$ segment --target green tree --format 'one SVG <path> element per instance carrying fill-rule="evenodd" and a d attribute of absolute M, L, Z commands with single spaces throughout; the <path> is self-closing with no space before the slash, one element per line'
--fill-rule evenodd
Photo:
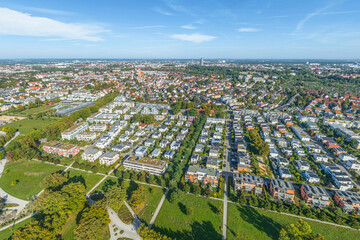
<path fill-rule="evenodd" d="M 11 238 L 13 240 L 22 240 L 26 239 L 33 240 L 54 240 L 55 238 L 55 233 L 50 231 L 47 229 L 43 227 L 41 227 L 38 221 L 33 221 L 31 222 L 25 226 L 15 231 Z"/>

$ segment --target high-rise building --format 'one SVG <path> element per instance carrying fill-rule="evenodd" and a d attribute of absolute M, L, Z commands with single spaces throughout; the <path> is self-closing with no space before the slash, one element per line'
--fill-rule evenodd
<path fill-rule="evenodd" d="M 202 57 L 200 60 L 200 66 L 203 66 L 204 65 L 204 61 Z"/>

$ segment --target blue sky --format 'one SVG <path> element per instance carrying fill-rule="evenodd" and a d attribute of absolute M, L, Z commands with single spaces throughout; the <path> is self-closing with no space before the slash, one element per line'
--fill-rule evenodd
<path fill-rule="evenodd" d="M 328 58 L 337 59 L 358 59 L 360 55 L 360 0 L 213 0 L 63 0 L 59 1 L 39 0 L 0 0 L 0 58 L 201 58 L 225 58 L 246 59 L 250 58 L 291 59 L 297 58 L 304 59 Z"/>

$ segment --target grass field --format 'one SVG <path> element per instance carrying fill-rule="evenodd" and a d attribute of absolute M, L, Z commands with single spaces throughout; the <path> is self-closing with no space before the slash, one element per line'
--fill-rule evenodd
<path fill-rule="evenodd" d="M 228 225 L 227 234 L 227 239 L 231 240 L 236 239 L 278 239 L 280 229 L 283 224 L 294 223 L 298 221 L 298 218 L 288 216 L 251 208 L 249 207 L 244 207 L 234 204 L 228 204 L 228 217 L 227 221 Z M 314 233 L 319 233 L 325 236 L 327 240 L 343 240 L 360 239 L 360 232 L 311 221 L 306 221 L 312 228 Z"/>
<path fill-rule="evenodd" d="M 147 203 L 143 209 L 138 213 L 137 214 L 138 218 L 143 222 L 147 224 L 149 224 L 150 221 L 152 217 L 152 215 L 155 211 L 159 203 L 161 198 L 163 195 L 163 188 L 151 187 L 152 191 L 148 193 L 150 194 L 149 195 Z M 145 189 L 149 190 L 150 187 L 144 185 L 145 187 Z"/>
<path fill-rule="evenodd" d="M 182 194 L 177 201 L 171 203 L 166 199 L 164 203 L 154 225 L 153 229 L 164 234 L 169 237 L 179 240 L 185 239 L 188 240 L 192 239 L 196 240 L 221 239 L 222 214 L 217 214 L 216 209 L 222 205 L 222 201 L 218 201 L 186 194 Z M 187 215 L 185 209 L 191 207 L 193 210 L 192 214 Z"/>
<path fill-rule="evenodd" d="M 52 118 L 48 119 L 46 116 L 44 119 L 45 120 L 37 119 L 25 119 L 21 120 L 11 123 L 5 125 L 2 127 L 11 127 L 19 130 L 21 134 L 26 134 L 34 130 L 39 130 L 46 126 L 47 125 L 57 120 Z"/>
<path fill-rule="evenodd" d="M 62 167 L 53 165 L 40 162 L 32 161 L 25 161 L 9 162 L 5 165 L 5 170 L 0 179 L 0 185 L 3 190 L 9 194 L 24 200 L 29 200 L 33 195 L 39 193 L 42 188 L 38 185 L 44 177 L 49 175 L 54 172 L 65 169 Z"/>
<path fill-rule="evenodd" d="M 71 216 L 73 217 L 70 217 L 65 225 L 61 234 L 63 240 L 74 240 L 75 238 L 74 230 L 76 227 L 76 216 Z"/>
<path fill-rule="evenodd" d="M 37 113 L 43 111 L 44 111 L 53 107 L 55 106 L 53 105 L 41 105 L 41 106 L 34 108 L 28 109 L 21 112 L 20 113 L 21 115 L 25 115 Z"/>
<path fill-rule="evenodd" d="M 96 183 L 100 181 L 103 177 L 102 175 L 97 175 L 97 174 L 80 171 L 78 170 L 70 169 L 68 170 L 70 177 L 70 178 L 75 177 L 77 178 L 85 185 L 86 189 L 86 190 L 90 190 Z"/>
<path fill-rule="evenodd" d="M 13 232 L 29 223 L 33 219 L 31 218 L 28 219 L 17 224 L 0 232 L 0 238 L 1 240 L 5 240 L 9 239 Z"/>

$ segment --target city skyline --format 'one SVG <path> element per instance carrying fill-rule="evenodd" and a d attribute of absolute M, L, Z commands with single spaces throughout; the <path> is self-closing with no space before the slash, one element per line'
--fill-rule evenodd
<path fill-rule="evenodd" d="M 285 1 L 201 1 L 194 2 L 165 0 L 161 1 L 142 1 L 130 2 L 108 1 L 90 5 L 82 1 L 73 2 L 65 0 L 59 3 L 37 0 L 30 3 L 23 1 L 0 1 L 0 59 L 27 58 L 82 58 L 179 59 L 248 59 L 359 59 L 359 38 L 360 32 L 356 31 L 360 10 L 360 3 L 354 0 L 340 1 L 304 1 L 297 3 Z"/>

